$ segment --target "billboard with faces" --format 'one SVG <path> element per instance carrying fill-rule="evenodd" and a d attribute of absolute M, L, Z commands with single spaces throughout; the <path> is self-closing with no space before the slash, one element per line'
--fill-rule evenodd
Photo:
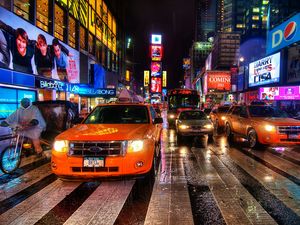
<path fill-rule="evenodd" d="M 152 77 L 151 80 L 151 93 L 160 93 L 162 92 L 161 79 L 161 78 Z"/>
<path fill-rule="evenodd" d="M 50 35 L 9 11 L 1 7 L 0 8 L 0 67 L 14 70 L 25 73 L 39 75 L 48 78 L 50 78 L 72 83 L 79 83 L 79 52 Z"/>

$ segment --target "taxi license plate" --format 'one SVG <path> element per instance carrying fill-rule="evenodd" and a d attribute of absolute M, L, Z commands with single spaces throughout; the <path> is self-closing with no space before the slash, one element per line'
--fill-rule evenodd
<path fill-rule="evenodd" d="M 83 167 L 104 167 L 104 158 L 102 157 L 84 157 L 83 163 Z"/>

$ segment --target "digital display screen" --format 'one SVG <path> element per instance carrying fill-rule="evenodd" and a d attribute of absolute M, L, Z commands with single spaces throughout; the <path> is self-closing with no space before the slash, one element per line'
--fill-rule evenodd
<path fill-rule="evenodd" d="M 280 76 L 280 53 L 276 53 L 276 54 L 266 57 L 249 64 L 249 87 L 279 82 Z"/>
<path fill-rule="evenodd" d="M 162 59 L 162 46 L 156 45 L 152 45 L 151 48 L 151 57 L 152 61 L 161 61 Z"/>
<path fill-rule="evenodd" d="M 151 62 L 151 77 L 155 76 L 153 77 L 161 76 L 161 69 L 162 67 L 160 62 Z"/>
<path fill-rule="evenodd" d="M 79 65 L 80 67 L 79 58 L 79 52 L 76 50 L 61 42 L 61 41 L 29 23 L 13 13 L 1 7 L 0 8 L 0 19 L 3 23 L 0 30 L 1 45 L 4 46 L 3 51 L 3 57 L 0 57 L 0 67 L 17 71 L 22 73 L 39 75 L 45 77 L 72 83 L 79 83 Z"/>
<path fill-rule="evenodd" d="M 300 86 L 286 86 L 284 87 L 268 87 L 260 88 L 260 99 L 265 100 L 300 100 Z"/>
<path fill-rule="evenodd" d="M 161 85 L 161 78 L 151 78 L 151 92 L 154 93 L 161 93 L 162 88 Z"/>

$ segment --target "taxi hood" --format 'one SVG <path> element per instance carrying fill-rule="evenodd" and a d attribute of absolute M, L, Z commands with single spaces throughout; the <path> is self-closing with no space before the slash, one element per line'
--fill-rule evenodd
<path fill-rule="evenodd" d="M 298 120 L 291 118 L 284 118 L 268 117 L 252 117 L 251 119 L 256 122 L 266 122 L 270 124 L 279 126 L 282 125 L 287 125 L 300 126 L 300 120 Z"/>
<path fill-rule="evenodd" d="M 150 129 L 149 128 L 150 124 L 80 124 L 62 133 L 56 137 L 56 139 L 74 141 L 108 141 L 123 140 L 142 139 L 146 137 L 147 133 Z"/>

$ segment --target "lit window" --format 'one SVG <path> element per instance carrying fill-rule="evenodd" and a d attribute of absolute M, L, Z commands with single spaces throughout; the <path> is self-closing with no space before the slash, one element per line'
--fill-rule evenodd
<path fill-rule="evenodd" d="M 244 27 L 243 24 L 237 24 L 236 27 L 239 28 L 243 28 Z"/>
<path fill-rule="evenodd" d="M 252 28 L 258 28 L 258 25 L 256 24 L 252 24 Z"/>
<path fill-rule="evenodd" d="M 65 14 L 63 9 L 61 8 L 56 4 L 55 5 L 55 17 L 54 32 L 54 36 L 62 41 L 64 40 L 64 28 L 65 30 L 64 22 L 64 18 Z"/>
<path fill-rule="evenodd" d="M 252 20 L 259 20 L 259 16 L 254 15 L 253 17 L 252 15 Z"/>
<path fill-rule="evenodd" d="M 263 16 L 262 21 L 264 21 L 264 22 L 268 20 L 268 17 L 267 16 Z"/>
<path fill-rule="evenodd" d="M 269 2 L 269 0 L 263 0 L 262 4 L 265 5 L 267 5 Z"/>
<path fill-rule="evenodd" d="M 258 8 L 253 8 L 253 10 L 251 11 L 255 12 L 259 12 L 261 10 Z"/>
<path fill-rule="evenodd" d="M 69 28 L 68 33 L 69 45 L 74 48 L 76 48 L 76 39 L 77 41 L 76 34 L 76 24 L 75 20 L 71 17 L 69 17 Z"/>
<path fill-rule="evenodd" d="M 86 31 L 84 27 L 80 26 L 80 47 L 82 50 L 86 50 Z"/>
<path fill-rule="evenodd" d="M 37 10 L 37 12 L 36 25 L 43 30 L 47 32 L 48 32 L 49 16 L 49 7 L 48 0 L 37 0 L 36 4 Z"/>
<path fill-rule="evenodd" d="M 27 20 L 29 20 L 30 4 L 30 0 L 15 0 L 14 3 L 14 13 L 21 17 L 22 17 Z"/>

